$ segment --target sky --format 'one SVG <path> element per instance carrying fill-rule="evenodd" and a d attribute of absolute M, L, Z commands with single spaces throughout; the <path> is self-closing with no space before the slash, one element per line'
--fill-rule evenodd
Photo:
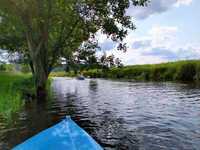
<path fill-rule="evenodd" d="M 137 29 L 133 31 L 129 31 L 127 38 L 123 41 L 127 43 L 128 48 L 126 53 L 116 50 L 117 44 L 113 42 L 104 35 L 100 33 L 96 35 L 102 50 L 96 55 L 101 55 L 105 51 L 109 55 L 114 54 L 116 58 L 120 58 L 125 65 L 144 64 L 150 64 L 173 61 L 191 59 L 200 59 L 200 0 L 152 0 L 147 7 L 131 7 L 127 10 L 127 14 L 131 16 L 133 21 L 137 28 Z M 5 60 L 5 57 L 3 58 L 0 57 L 0 60 Z"/>
<path fill-rule="evenodd" d="M 125 40 L 128 46 L 127 52 L 125 53 L 121 51 L 116 50 L 116 44 L 109 39 L 107 39 L 105 35 L 98 33 L 98 38 L 99 44 L 102 49 L 101 54 L 104 50 L 108 55 L 113 54 L 117 57 L 120 58 L 125 65 L 144 64 L 150 64 L 173 61 L 181 60 L 194 59 L 200 59 L 200 0 L 151 0 L 151 3 L 149 3 L 148 7 L 132 7 L 127 10 L 127 14 L 130 15 L 137 28 L 137 29 L 133 31 L 129 31 L 129 34 Z"/>

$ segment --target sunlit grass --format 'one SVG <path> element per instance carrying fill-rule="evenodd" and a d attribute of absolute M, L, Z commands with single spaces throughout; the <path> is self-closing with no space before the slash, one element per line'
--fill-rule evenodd
<path fill-rule="evenodd" d="M 62 71 L 60 72 L 54 72 L 50 73 L 50 77 L 63 77 L 67 75 L 66 72 Z"/>
<path fill-rule="evenodd" d="M 67 77 L 65 76 L 70 77 L 75 77 L 76 75 L 73 71 L 67 72 L 61 71 L 59 72 L 52 72 L 50 75 L 50 77 Z"/>
<path fill-rule="evenodd" d="M 14 112 L 18 112 L 21 109 L 24 104 L 25 100 L 32 99 L 36 98 L 34 79 L 31 75 L 31 74 L 16 73 L 10 72 L 0 72 L 0 115 L 4 117 L 9 119 Z M 50 100 L 52 95 L 51 86 L 51 79 L 49 79 L 47 83 L 48 100 L 49 99 Z"/>
<path fill-rule="evenodd" d="M 22 96 L 22 94 L 20 86 L 24 80 L 28 79 L 30 77 L 27 75 L 22 74 L 10 73 L 0 72 L 0 115 L 1 115 L 6 118 L 10 117 L 10 115 L 14 112 L 18 112 L 23 105 Z"/>

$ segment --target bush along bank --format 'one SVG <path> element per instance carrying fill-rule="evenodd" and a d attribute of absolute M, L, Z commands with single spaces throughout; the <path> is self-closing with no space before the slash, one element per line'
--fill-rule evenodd
<path fill-rule="evenodd" d="M 9 73 L 1 72 L 0 73 L 0 110 L 0 115 L 1 115 L 5 118 L 9 118 L 12 113 L 17 111 L 20 110 L 21 106 L 23 106 L 23 101 L 21 100 L 22 96 L 22 87 L 28 86 L 26 85 L 28 84 L 24 84 L 24 82 L 27 78 L 28 80 L 28 76 L 20 74 Z"/>
<path fill-rule="evenodd" d="M 9 119 L 14 112 L 18 112 L 21 109 L 25 102 L 26 101 L 32 100 L 36 98 L 36 93 L 35 95 L 36 87 L 35 89 L 34 79 L 30 74 L 26 74 L 9 72 L 0 72 L 0 117 L 3 116 L 3 118 L 8 119 Z M 50 94 L 51 85 L 51 81 L 49 78 L 48 82 L 47 87 L 48 94 Z M 48 95 L 48 97 L 49 99 L 51 95 Z"/>
<path fill-rule="evenodd" d="M 148 65 L 142 65 L 126 66 L 122 68 L 113 68 L 105 70 L 106 69 L 94 69 L 86 71 L 83 71 L 84 76 L 87 76 L 93 78 L 104 78 L 125 79 L 129 79 L 147 81 L 171 81 L 192 82 L 199 82 L 200 80 L 200 61 L 196 60 L 189 60 L 187 61 L 183 61 L 164 63 L 160 64 Z"/>

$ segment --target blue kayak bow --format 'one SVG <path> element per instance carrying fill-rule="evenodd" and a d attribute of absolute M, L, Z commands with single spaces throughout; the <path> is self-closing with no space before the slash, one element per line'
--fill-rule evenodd
<path fill-rule="evenodd" d="M 70 117 L 65 117 L 67 118 L 54 126 L 49 128 L 34 136 L 23 143 L 12 149 L 14 150 L 102 150 L 104 149 L 100 147 L 100 145 L 96 143 L 94 139 L 91 137 L 73 121 Z"/>

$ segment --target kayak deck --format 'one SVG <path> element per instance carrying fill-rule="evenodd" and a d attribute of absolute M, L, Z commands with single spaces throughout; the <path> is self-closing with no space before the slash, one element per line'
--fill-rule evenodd
<path fill-rule="evenodd" d="M 102 150 L 104 149 L 100 147 L 100 145 L 96 143 L 94 139 L 93 139 L 82 129 L 69 117 L 67 117 L 67 118 L 56 125 L 45 130 L 29 139 L 23 143 L 12 149 L 15 150 L 62 150 Z"/>

